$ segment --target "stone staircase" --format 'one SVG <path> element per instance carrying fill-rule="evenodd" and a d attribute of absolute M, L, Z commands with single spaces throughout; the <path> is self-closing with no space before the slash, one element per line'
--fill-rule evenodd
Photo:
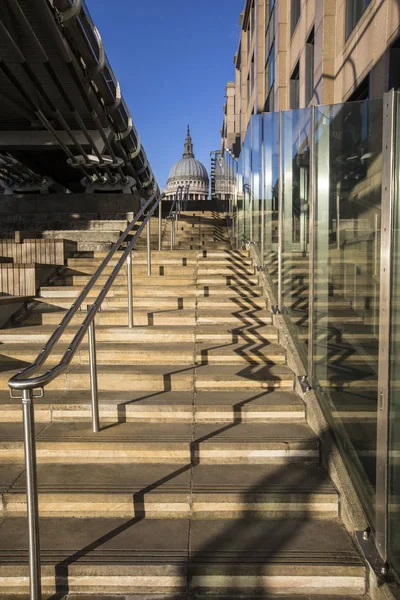
<path fill-rule="evenodd" d="M 247 253 L 232 251 L 223 219 L 217 213 L 183 213 L 176 236 L 177 250 L 169 251 L 169 229 L 165 230 L 162 252 L 152 251 L 152 276 L 147 277 L 145 249 L 134 251 L 134 329 L 128 329 L 126 272 L 121 273 L 96 319 L 96 330 L 101 431 L 92 434 L 87 343 L 83 343 L 67 372 L 47 387 L 43 398 L 35 401 L 43 592 L 45 597 L 75 595 L 151 598 L 251 597 L 305 600 L 366 599 L 366 570 L 352 538 L 340 520 L 340 496 L 321 465 L 319 441 L 306 421 L 306 407 L 294 390 L 294 373 L 287 367 L 285 353 L 261 293 L 257 277 Z M 9 399 L 7 378 L 34 359 L 67 308 L 105 256 L 103 251 L 77 253 L 51 287 L 44 287 L 19 325 L 0 331 L 0 489 L 2 496 L 0 530 L 0 597 L 28 593 L 28 567 L 24 464 L 20 402 Z M 81 319 L 74 319 L 48 364 L 57 364 Z M 92 297 L 101 289 L 102 279 Z"/>

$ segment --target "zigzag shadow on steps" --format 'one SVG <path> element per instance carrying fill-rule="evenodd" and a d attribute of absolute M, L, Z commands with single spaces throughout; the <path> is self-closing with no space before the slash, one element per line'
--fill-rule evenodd
<path fill-rule="evenodd" d="M 203 537 L 207 540 L 202 544 L 196 543 L 195 536 L 202 537 L 198 529 L 194 534 L 193 527 L 199 522 L 190 517 L 191 526 L 188 530 L 187 549 L 187 558 L 181 564 L 181 575 L 186 584 L 185 600 L 195 600 L 200 592 L 193 583 L 194 576 L 208 566 L 230 575 L 233 587 L 223 590 L 225 594 L 244 599 L 249 597 L 243 586 L 235 587 L 231 568 L 235 565 L 235 575 L 250 574 L 261 582 L 257 590 L 252 589 L 251 594 L 257 593 L 257 597 L 269 598 L 277 592 L 268 588 L 265 573 L 274 566 L 291 559 L 290 542 L 300 535 L 302 527 L 313 518 L 306 509 L 296 512 L 296 518 L 274 519 L 273 517 L 266 520 L 252 517 L 243 509 L 238 518 L 225 523 L 221 530 L 216 520 L 215 533 L 207 531 Z M 129 520 L 75 552 L 55 566 L 56 584 L 56 592 L 49 600 L 60 600 L 69 594 L 69 568 L 120 534 L 132 528 L 146 518 L 145 498 L 147 494 L 190 469 L 194 471 L 199 463 L 199 449 L 201 443 L 233 428 L 241 421 L 240 413 L 243 402 L 235 407 L 237 422 L 219 428 L 207 435 L 194 440 L 191 444 L 191 463 L 181 466 L 168 476 L 156 481 L 133 494 L 132 499 L 135 517 Z M 329 480 L 327 473 L 321 466 L 315 466 L 321 476 L 311 485 L 304 469 L 295 470 L 288 464 L 277 465 L 275 470 L 241 492 L 242 500 L 271 492 L 282 481 L 290 480 L 292 489 L 302 489 L 302 503 L 307 504 L 307 500 L 319 492 L 320 487 Z M 331 429 L 322 433 L 321 439 L 332 437 Z M 329 454 L 325 452 L 324 463 L 329 465 L 330 459 Z M 319 560 L 320 556 L 311 552 L 310 559 Z M 339 553 L 345 562 L 348 552 Z"/>

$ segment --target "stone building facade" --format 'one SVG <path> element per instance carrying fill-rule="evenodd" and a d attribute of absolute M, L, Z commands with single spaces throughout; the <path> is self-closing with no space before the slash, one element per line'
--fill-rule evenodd
<path fill-rule="evenodd" d="M 356 100 L 381 98 L 384 93 L 392 88 L 398 89 L 400 84 L 400 7 L 398 0 L 247 0 L 240 16 L 241 32 L 237 51 L 234 57 L 235 79 L 227 84 L 226 99 L 222 129 L 222 149 L 229 148 L 238 154 L 252 115 L 256 113 L 301 108 L 311 105 L 332 104 Z"/>

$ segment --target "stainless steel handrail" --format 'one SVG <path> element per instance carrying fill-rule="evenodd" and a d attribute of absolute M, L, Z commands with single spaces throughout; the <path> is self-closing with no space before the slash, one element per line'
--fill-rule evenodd
<path fill-rule="evenodd" d="M 42 388 L 47 385 L 63 372 L 71 361 L 89 327 L 125 261 L 147 223 L 162 199 L 164 195 L 160 196 L 156 201 L 125 250 L 94 303 L 91 307 L 79 330 L 66 351 L 60 363 L 45 373 L 36 377 L 27 377 L 36 371 L 47 359 L 55 345 L 63 334 L 66 328 L 85 300 L 98 279 L 114 255 L 121 246 L 135 225 L 145 213 L 147 209 L 154 200 L 158 194 L 153 194 L 121 235 L 90 280 L 66 314 L 33 363 L 12 377 L 8 382 L 11 390 L 33 389 Z"/>
<path fill-rule="evenodd" d="M 30 600 L 41 600 L 41 572 L 38 507 L 34 413 L 34 390 L 40 388 L 42 397 L 44 391 L 44 387 L 65 371 L 76 352 L 86 333 L 88 333 L 90 378 L 93 430 L 98 433 L 100 427 L 99 420 L 95 328 L 95 316 L 126 260 L 128 267 L 128 317 L 129 327 L 133 327 L 132 274 L 132 249 L 146 226 L 147 232 L 147 252 L 148 274 L 151 275 L 150 236 L 150 220 L 155 211 L 161 204 L 164 194 L 160 196 L 156 192 L 146 203 L 121 235 L 71 307 L 32 364 L 9 379 L 10 394 L 14 390 L 22 390 L 24 445 L 26 476 L 26 498 L 27 504 L 30 583 Z M 99 277 L 114 255 L 121 246 L 135 225 L 143 216 L 144 218 L 111 273 L 96 299 L 90 307 L 86 316 L 59 363 L 45 373 L 34 377 L 29 377 L 41 367 L 94 286 Z M 159 207 L 159 219 L 161 219 L 162 211 Z M 161 228 L 159 224 L 159 235 L 161 235 Z M 159 238 L 159 250 L 162 245 Z"/>
<path fill-rule="evenodd" d="M 187 184 L 185 188 L 183 185 L 178 186 L 167 218 L 170 222 L 170 249 L 173 250 L 175 241 L 175 231 L 176 223 L 179 219 L 182 208 L 183 203 L 188 197 L 189 192 L 190 184 Z"/>

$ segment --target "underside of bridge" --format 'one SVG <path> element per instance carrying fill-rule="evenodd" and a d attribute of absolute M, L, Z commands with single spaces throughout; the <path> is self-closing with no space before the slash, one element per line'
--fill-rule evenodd
<path fill-rule="evenodd" d="M 106 57 L 100 34 L 91 19 L 88 9 L 81 0 L 3 0 L 0 5 L 0 193 L 25 192 L 129 192 L 142 189 L 144 195 L 151 193 L 156 183 L 139 135 L 133 124 L 129 110 L 122 96 L 119 84 Z"/>

